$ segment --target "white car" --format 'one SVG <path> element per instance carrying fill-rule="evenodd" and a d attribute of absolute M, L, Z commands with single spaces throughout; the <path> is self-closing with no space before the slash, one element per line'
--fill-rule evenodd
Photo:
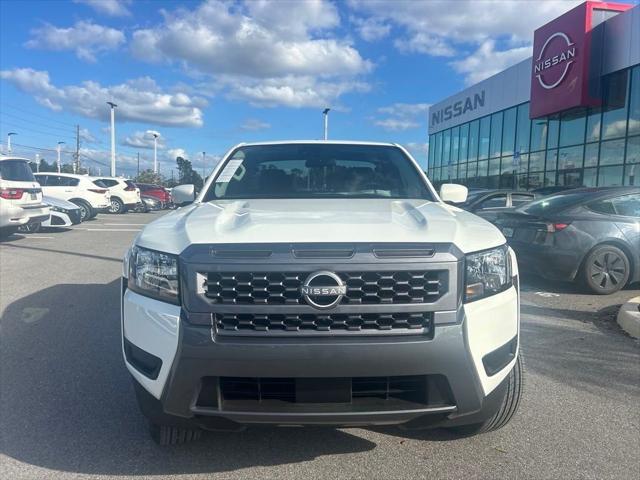
<path fill-rule="evenodd" d="M 99 213 L 107 212 L 111 205 L 109 189 L 98 180 L 96 178 L 85 175 L 70 174 L 50 172 L 44 173 L 36 173 L 35 178 L 40 184 L 45 195 L 56 198 L 69 201 L 77 205 L 81 209 L 82 221 L 95 217 Z"/>
<path fill-rule="evenodd" d="M 20 225 L 37 224 L 48 219 L 50 214 L 50 207 L 42 203 L 42 190 L 36 181 L 29 165 L 29 160 L 20 157 L 2 156 L 0 160 L 0 235 L 7 235 L 16 231 Z"/>
<path fill-rule="evenodd" d="M 141 204 L 140 189 L 130 180 L 117 177 L 95 177 L 103 184 L 109 188 L 111 196 L 109 212 L 117 214 L 124 213 L 130 209 L 134 210 Z"/>
<path fill-rule="evenodd" d="M 178 208 L 145 226 L 124 258 L 121 312 L 123 358 L 134 382 L 141 411 L 150 419 L 153 437 L 161 443 L 177 443 L 198 437 L 201 429 L 229 429 L 250 424 L 355 426 L 395 424 L 410 428 L 446 427 L 469 434 L 499 429 L 513 417 L 521 398 L 523 369 L 519 352 L 519 279 L 516 258 L 501 232 L 489 222 L 446 202 L 464 203 L 468 190 L 462 185 L 445 184 L 438 194 L 416 162 L 401 145 L 378 143 L 308 141 L 238 145 L 225 156 L 194 202 L 194 185 L 176 186 L 171 193 Z"/>

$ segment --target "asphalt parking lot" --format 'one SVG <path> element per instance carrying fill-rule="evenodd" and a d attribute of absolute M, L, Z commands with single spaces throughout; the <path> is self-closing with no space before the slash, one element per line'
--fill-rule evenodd
<path fill-rule="evenodd" d="M 405 432 L 395 428 L 355 429 L 303 428 L 252 428 L 243 432 L 207 434 L 202 441 L 178 447 L 159 447 L 151 441 L 135 402 L 132 386 L 120 355 L 119 284 L 122 255 L 143 225 L 162 214 L 101 215 L 66 232 L 43 232 L 29 236 L 15 235 L 0 244 L 0 445 L 0 477 L 8 479 L 151 477 L 176 475 L 182 478 L 595 478 L 636 478 L 640 471 L 640 344 L 622 332 L 614 321 L 618 305 L 640 293 L 637 286 L 607 297 L 580 294 L 575 288 L 524 276 L 522 302 L 522 348 L 527 368 L 525 395 L 519 413 L 509 425 L 496 432 L 472 438 L 456 438 L 444 431 Z"/>

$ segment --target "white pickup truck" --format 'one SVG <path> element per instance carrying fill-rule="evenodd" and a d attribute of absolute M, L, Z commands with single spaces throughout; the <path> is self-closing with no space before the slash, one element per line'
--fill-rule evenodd
<path fill-rule="evenodd" d="M 163 445 L 196 439 L 202 430 L 234 429 L 253 424 L 353 426 L 395 424 L 408 428 L 446 427 L 467 434 L 493 430 L 506 424 L 518 408 L 522 385 L 522 365 L 519 353 L 519 281 L 516 259 L 500 231 L 482 219 L 449 204 L 466 200 L 466 187 L 443 184 L 439 196 L 409 152 L 396 144 L 300 141 L 238 145 L 228 152 L 196 199 L 192 185 L 175 187 L 173 201 L 184 206 L 145 226 L 124 258 L 122 293 L 122 347 L 126 366 L 131 373 L 142 412 L 150 419 L 153 437 Z"/>

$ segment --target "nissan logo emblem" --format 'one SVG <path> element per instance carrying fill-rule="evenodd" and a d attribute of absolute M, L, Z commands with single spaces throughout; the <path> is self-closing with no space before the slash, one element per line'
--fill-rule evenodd
<path fill-rule="evenodd" d="M 300 288 L 300 292 L 308 304 L 318 309 L 329 309 L 334 307 L 339 304 L 346 292 L 347 288 L 346 285 L 339 276 L 332 272 L 326 271 L 318 271 L 309 275 Z"/>

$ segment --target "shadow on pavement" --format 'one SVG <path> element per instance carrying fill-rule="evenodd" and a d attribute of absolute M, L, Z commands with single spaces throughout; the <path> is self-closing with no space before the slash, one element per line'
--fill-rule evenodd
<path fill-rule="evenodd" d="M 214 433 L 206 435 L 202 441 L 175 448 L 162 448 L 154 444 L 148 434 L 145 421 L 138 411 L 131 382 L 121 359 L 119 305 L 119 280 L 105 285 L 59 285 L 42 290 L 8 305 L 1 320 L 2 338 L 0 382 L 3 387 L 0 416 L 1 452 L 18 461 L 55 470 L 101 475 L 159 475 L 232 471 L 250 467 L 290 464 L 312 460 L 319 456 L 367 451 L 375 448 L 376 444 L 343 431 L 329 428 L 252 428 L 240 433 Z"/>

